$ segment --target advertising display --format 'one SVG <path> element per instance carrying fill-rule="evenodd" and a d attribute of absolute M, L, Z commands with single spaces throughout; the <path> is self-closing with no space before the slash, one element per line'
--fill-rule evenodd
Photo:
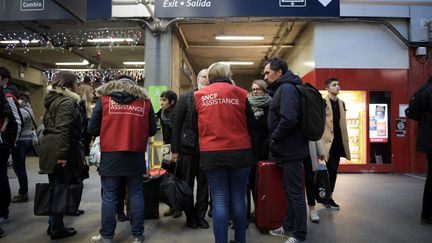
<path fill-rule="evenodd" d="M 384 143 L 388 141 L 388 109 L 387 104 L 369 104 L 369 138 L 370 142 Z"/>
<path fill-rule="evenodd" d="M 345 105 L 346 113 L 346 119 L 348 134 L 349 142 L 349 146 L 351 154 L 351 160 L 347 160 L 346 158 L 341 158 L 340 164 L 353 164 L 357 165 L 366 164 L 366 133 L 367 129 L 366 118 L 366 91 L 340 91 L 337 97 L 344 101 Z M 327 96 L 327 91 L 321 91 L 323 97 Z"/>

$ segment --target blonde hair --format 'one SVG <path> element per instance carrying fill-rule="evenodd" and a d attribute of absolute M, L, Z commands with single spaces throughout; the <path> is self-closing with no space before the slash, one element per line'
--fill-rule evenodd
<path fill-rule="evenodd" d="M 263 80 L 260 79 L 256 80 L 255 80 L 251 83 L 254 84 L 258 85 L 261 90 L 266 93 L 268 93 L 267 88 L 268 84 Z"/>
<path fill-rule="evenodd" d="M 214 78 L 226 78 L 230 79 L 232 75 L 232 73 L 229 65 L 218 62 L 217 63 L 213 63 L 208 69 L 208 79 L 210 80 Z"/>

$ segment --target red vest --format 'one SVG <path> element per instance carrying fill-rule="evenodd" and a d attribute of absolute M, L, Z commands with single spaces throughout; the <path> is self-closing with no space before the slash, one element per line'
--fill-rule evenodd
<path fill-rule="evenodd" d="M 118 103 L 109 96 L 102 96 L 102 121 L 100 137 L 100 148 L 102 152 L 126 151 L 135 152 L 145 152 L 147 146 L 149 131 L 149 124 L 150 100 L 137 99 L 132 102 L 126 104 Z"/>
<path fill-rule="evenodd" d="M 200 151 L 208 151 L 231 150 L 246 149 L 251 147 L 250 139 L 247 128 L 246 107 L 247 92 L 243 89 L 227 83 L 221 82 L 216 82 L 194 93 L 195 102 L 198 115 L 198 124 L 200 147 Z"/>

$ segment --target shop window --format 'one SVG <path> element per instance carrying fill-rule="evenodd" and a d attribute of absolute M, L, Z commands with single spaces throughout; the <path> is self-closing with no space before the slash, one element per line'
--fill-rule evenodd
<path fill-rule="evenodd" d="M 366 164 L 366 133 L 367 129 L 366 122 L 367 122 L 366 115 L 366 91 L 340 91 L 337 97 L 345 102 L 346 114 L 346 119 L 348 132 L 349 144 L 351 155 L 351 160 L 347 160 L 346 158 L 341 158 L 340 164 L 353 165 L 357 165 Z M 327 91 L 321 91 L 324 98 L 327 94 Z"/>
<path fill-rule="evenodd" d="M 369 137 L 370 147 L 369 152 L 370 150 L 370 164 L 391 164 L 391 135 L 390 131 L 391 97 L 391 93 L 388 91 L 369 91 Z"/>

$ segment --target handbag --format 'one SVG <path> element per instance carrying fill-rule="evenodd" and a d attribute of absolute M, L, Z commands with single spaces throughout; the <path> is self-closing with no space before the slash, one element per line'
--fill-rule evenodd
<path fill-rule="evenodd" d="M 83 184 L 61 184 L 41 183 L 37 183 L 36 187 L 34 203 L 34 215 L 39 216 L 45 216 L 58 214 L 65 215 L 73 215 L 77 212 L 81 199 L 83 188 Z"/>
<path fill-rule="evenodd" d="M 331 190 L 330 186 L 330 182 L 328 173 L 327 168 L 325 164 L 318 164 L 317 169 L 315 177 L 315 197 L 317 202 L 326 204 L 330 198 Z"/>
<path fill-rule="evenodd" d="M 171 208 L 175 210 L 187 210 L 193 207 L 193 192 L 191 188 L 185 181 L 178 179 L 175 175 L 177 168 L 177 162 L 176 167 L 174 174 L 170 173 L 167 173 L 160 177 L 159 194 L 159 200 L 167 205 Z"/>
<path fill-rule="evenodd" d="M 91 148 L 90 151 L 88 159 L 89 161 L 89 165 L 93 165 L 94 166 L 99 167 L 100 163 L 101 154 L 100 151 L 100 138 L 98 135 L 94 140 Z"/>

